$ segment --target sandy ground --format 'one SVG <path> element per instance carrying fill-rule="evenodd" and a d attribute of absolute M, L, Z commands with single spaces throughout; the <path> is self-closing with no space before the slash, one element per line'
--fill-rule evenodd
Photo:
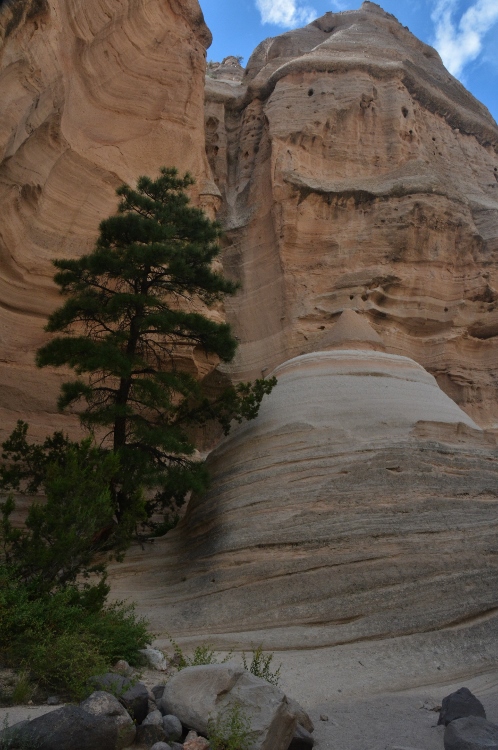
<path fill-rule="evenodd" d="M 489 641 L 480 648 L 478 639 L 467 644 L 465 634 L 443 632 L 374 642 L 367 642 L 316 651 L 282 652 L 275 655 L 275 661 L 282 661 L 282 688 L 307 709 L 315 725 L 316 749 L 321 750 L 443 750 L 444 727 L 437 727 L 439 708 L 444 697 L 460 687 L 467 686 L 483 703 L 489 720 L 498 723 L 498 655 Z"/>
<path fill-rule="evenodd" d="M 443 727 L 437 727 L 438 710 L 444 696 L 464 685 L 470 688 L 483 703 L 489 720 L 498 724 L 498 639 L 486 638 L 479 642 L 479 633 L 474 631 L 471 639 L 464 629 L 460 632 L 442 632 L 307 651 L 275 652 L 274 665 L 282 664 L 281 687 L 288 694 L 299 701 L 310 714 L 315 726 L 316 750 L 443 750 Z M 23 707 L 0 709 L 0 723 L 8 713 L 9 724 L 40 715 L 53 707 Z M 164 682 L 164 674 L 148 671 L 144 675 L 144 680 L 149 686 Z"/>

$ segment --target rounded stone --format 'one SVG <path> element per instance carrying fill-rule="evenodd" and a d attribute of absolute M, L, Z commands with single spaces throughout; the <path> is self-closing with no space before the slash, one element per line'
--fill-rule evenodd
<path fill-rule="evenodd" d="M 171 714 L 168 714 L 163 717 L 162 721 L 164 730 L 168 741 L 176 741 L 180 739 L 182 735 L 183 730 L 182 725 L 180 721 L 176 716 Z"/>

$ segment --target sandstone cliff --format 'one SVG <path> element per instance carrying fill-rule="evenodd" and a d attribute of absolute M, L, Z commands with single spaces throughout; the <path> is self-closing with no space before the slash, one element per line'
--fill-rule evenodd
<path fill-rule="evenodd" d="M 314 350 L 323 331 L 328 330 L 344 307 L 366 312 L 391 353 L 412 357 L 436 377 L 442 389 L 482 426 L 497 427 L 498 305 L 498 129 L 485 107 L 478 102 L 446 71 L 437 52 L 420 41 L 377 5 L 365 2 L 359 11 L 327 14 L 306 27 L 262 42 L 252 55 L 242 82 L 207 79 L 206 129 L 209 160 L 224 200 L 221 216 L 228 230 L 226 263 L 242 281 L 243 291 L 232 303 L 231 316 L 242 343 L 233 373 L 236 377 L 253 377 L 296 355 Z"/>
<path fill-rule="evenodd" d="M 481 649 L 495 641 L 498 606 L 497 529 L 498 486 L 496 438 L 482 427 L 497 427 L 498 245 L 498 129 L 489 114 L 444 68 L 438 55 L 373 3 L 364 3 L 361 10 L 323 16 L 307 27 L 264 42 L 255 50 L 241 82 L 231 66 L 220 65 L 206 80 L 206 150 L 223 202 L 220 214 L 227 229 L 226 263 L 244 285 L 229 310 L 242 344 L 232 374 L 239 378 L 275 372 L 279 383 L 254 422 L 241 426 L 211 454 L 212 488 L 205 497 L 191 500 L 183 523 L 151 549 L 135 550 L 115 575 L 115 591 L 121 596 L 135 594 L 159 634 L 167 628 L 181 638 L 235 647 L 261 643 L 270 648 L 323 648 L 343 643 L 442 630 L 449 645 L 457 632 Z"/>
<path fill-rule="evenodd" d="M 58 301 L 50 262 L 53 257 L 78 255 L 92 247 L 99 220 L 114 210 L 116 185 L 168 163 L 193 172 L 198 181 L 197 199 L 211 211 L 218 206 L 227 231 L 225 265 L 244 285 L 228 310 L 242 344 L 231 374 L 239 379 L 277 370 L 279 385 L 256 421 L 240 428 L 212 454 L 213 487 L 207 497 L 191 502 L 186 520 L 171 534 L 145 550 L 137 549 L 113 573 L 115 593 L 134 598 L 151 618 L 154 630 L 213 642 L 303 648 L 442 629 L 477 631 L 483 643 L 495 635 L 497 610 L 496 443 L 482 428 L 497 426 L 498 246 L 498 129 L 487 112 L 444 68 L 437 54 L 371 2 L 358 11 L 326 15 L 304 28 L 261 43 L 243 75 L 232 58 L 210 72 L 206 84 L 206 159 L 203 126 L 204 51 L 209 37 L 195 0 L 11 0 L 0 5 L 1 50 L 0 191 L 0 427 L 8 433 L 18 416 L 29 420 L 40 435 L 63 423 L 54 408 L 59 375 L 33 371 L 33 353 L 43 340 L 42 322 Z M 351 326 L 338 318 L 344 309 L 362 314 Z"/>
<path fill-rule="evenodd" d="M 60 303 L 53 281 L 52 258 L 77 256 L 93 247 L 100 221 L 116 208 L 115 188 L 124 181 L 133 183 L 140 174 L 155 175 L 162 164 L 191 171 L 196 178 L 199 201 L 209 209 L 218 202 L 217 189 L 209 180 L 204 147 L 203 115 L 205 52 L 211 38 L 196 0 L 40 0 L 5 0 L 0 6 L 0 287 L 0 438 L 11 431 L 17 418 L 28 419 L 39 436 L 69 421 L 55 413 L 60 375 L 34 369 L 34 353 L 44 340 L 43 326 L 47 315 Z"/>
<path fill-rule="evenodd" d="M 268 648 L 285 649 L 320 648 L 350 642 L 444 629 L 450 644 L 453 630 L 465 628 L 470 642 L 479 636 L 481 645 L 495 641 L 498 581 L 497 553 L 498 467 L 496 442 L 441 391 L 433 377 L 412 359 L 383 352 L 382 342 L 364 320 L 344 322 L 344 315 L 321 343 L 320 350 L 291 359 L 275 370 L 279 385 L 264 403 L 256 420 L 236 429 L 211 455 L 212 489 L 203 497 L 190 502 L 184 521 L 152 549 L 135 550 L 115 572 L 115 587 L 120 596 L 134 594 L 158 634 L 163 634 L 165 621 L 177 636 L 234 647 L 262 643 Z"/>

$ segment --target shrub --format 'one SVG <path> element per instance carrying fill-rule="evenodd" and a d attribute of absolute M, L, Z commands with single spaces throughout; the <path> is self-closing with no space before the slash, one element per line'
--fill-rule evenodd
<path fill-rule="evenodd" d="M 245 669 L 258 677 L 265 680 L 271 684 L 278 686 L 280 679 L 281 664 L 273 673 L 271 670 L 271 663 L 274 657 L 273 653 L 264 655 L 262 647 L 261 645 L 253 651 L 252 659 L 250 664 L 247 663 L 245 652 L 242 656 L 243 664 Z"/>
<path fill-rule="evenodd" d="M 210 743 L 211 750 L 248 750 L 250 742 L 250 723 L 241 705 L 237 702 L 231 705 L 222 713 L 218 714 L 215 720 L 210 719 L 208 723 L 208 728 L 207 737 Z"/>
<path fill-rule="evenodd" d="M 192 666 L 197 666 L 221 663 L 225 663 L 232 658 L 234 652 L 229 652 L 223 659 L 218 660 L 215 651 L 207 644 L 203 644 L 195 648 L 192 656 L 187 656 L 176 641 L 170 636 L 168 636 L 174 651 L 174 661 L 179 671 L 184 668 Z"/>
<path fill-rule="evenodd" d="M 73 444 L 60 433 L 55 433 L 41 445 L 29 445 L 27 438 L 28 425 L 20 421 L 8 440 L 3 443 L 3 457 L 8 463 L 0 464 L 0 489 L 8 491 L 44 492 L 45 501 L 36 500 L 31 504 L 23 529 L 14 528 L 10 519 L 16 507 L 11 495 L 0 506 L 0 539 L 4 561 L 10 568 L 15 577 L 29 585 L 37 595 L 75 581 L 78 576 L 104 570 L 102 565 L 95 564 L 96 557 L 105 550 L 116 527 L 109 489 L 109 483 L 117 470 L 119 462 L 116 455 L 106 455 L 88 439 Z"/>
<path fill-rule="evenodd" d="M 79 700 L 90 691 L 85 684 L 89 677 L 106 671 L 117 659 L 124 658 L 132 664 L 140 663 L 139 649 L 144 647 L 150 640 L 146 621 L 136 616 L 132 607 L 121 603 L 105 606 L 108 588 L 104 581 L 81 588 L 71 584 L 51 593 L 43 593 L 35 598 L 27 585 L 11 576 L 8 568 L 4 566 L 0 570 L 0 659 L 9 666 L 29 672 L 42 688 L 65 693 L 71 698 Z"/>
<path fill-rule="evenodd" d="M 88 687 L 88 681 L 90 677 L 107 671 L 109 664 L 100 652 L 98 643 L 94 642 L 89 634 L 82 629 L 74 632 L 64 632 L 47 637 L 38 642 L 31 642 L 25 651 L 32 672 L 38 679 L 41 685 L 50 691 L 67 693 L 71 699 L 81 700 L 89 694 L 93 689 Z"/>

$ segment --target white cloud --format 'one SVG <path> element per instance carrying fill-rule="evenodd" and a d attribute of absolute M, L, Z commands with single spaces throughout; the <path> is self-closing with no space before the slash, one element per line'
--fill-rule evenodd
<path fill-rule="evenodd" d="M 498 0 L 476 0 L 461 16 L 458 22 L 453 21 L 458 4 L 458 0 L 436 0 L 435 6 L 430 16 L 435 24 L 435 38 L 434 45 L 440 54 L 444 63 L 450 72 L 457 77 L 461 75 L 464 68 L 468 63 L 476 59 L 482 51 L 483 38 L 493 25 L 498 22 Z"/>
<path fill-rule="evenodd" d="M 261 20 L 263 24 L 272 24 L 287 28 L 292 28 L 301 25 L 305 25 L 309 23 L 317 17 L 317 13 L 310 7 L 302 4 L 297 0 L 256 0 L 256 5 L 261 15 Z"/>

